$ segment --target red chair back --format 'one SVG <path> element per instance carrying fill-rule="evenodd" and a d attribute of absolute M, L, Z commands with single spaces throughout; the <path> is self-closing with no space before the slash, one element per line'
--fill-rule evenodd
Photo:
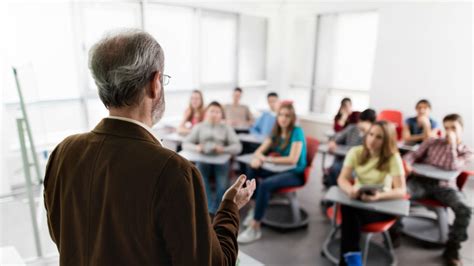
<path fill-rule="evenodd" d="M 403 123 L 402 114 L 400 111 L 394 110 L 382 110 L 378 115 L 377 120 L 383 120 L 394 123 L 396 128 L 397 135 L 397 139 L 400 140 L 402 139 L 402 133 Z"/>
<path fill-rule="evenodd" d="M 474 175 L 474 171 L 464 171 L 462 172 L 461 172 L 459 176 L 458 176 L 456 180 L 456 184 L 459 190 L 459 191 L 463 191 L 462 190 L 469 176 Z"/>
<path fill-rule="evenodd" d="M 310 137 L 306 137 L 306 143 L 307 153 L 306 155 L 307 165 L 304 172 L 304 183 L 306 184 L 309 179 L 311 173 L 312 165 L 314 159 L 318 151 L 319 146 L 320 142 L 315 138 Z"/>

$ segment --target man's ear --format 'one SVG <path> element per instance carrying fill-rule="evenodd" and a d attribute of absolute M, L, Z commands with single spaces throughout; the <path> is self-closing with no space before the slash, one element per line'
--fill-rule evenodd
<path fill-rule="evenodd" d="M 154 77 L 150 80 L 149 87 L 147 94 L 148 94 L 150 98 L 154 99 L 158 98 L 158 96 L 161 92 L 161 74 L 158 70 L 153 76 Z"/>

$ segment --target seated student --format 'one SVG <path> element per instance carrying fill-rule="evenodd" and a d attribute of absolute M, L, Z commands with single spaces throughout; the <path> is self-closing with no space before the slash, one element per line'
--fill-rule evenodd
<path fill-rule="evenodd" d="M 354 146 L 360 145 L 363 143 L 363 139 L 365 135 L 368 131 L 371 126 L 376 120 L 376 112 L 372 109 L 367 109 L 360 113 L 359 118 L 357 124 L 352 124 L 348 126 L 344 129 L 335 135 L 334 137 L 328 144 L 329 151 L 333 152 L 337 147 L 337 145 Z M 339 175 L 342 168 L 344 157 L 336 156 L 332 165 L 329 169 L 329 173 L 325 179 L 324 182 L 327 187 L 337 185 L 337 179 Z"/>
<path fill-rule="evenodd" d="M 224 107 L 227 124 L 228 124 L 235 128 L 246 128 L 251 126 L 253 122 L 253 117 L 248 107 L 248 106 L 240 104 L 240 101 L 242 92 L 242 88 L 235 88 L 233 94 L 233 104 L 226 104 Z"/>
<path fill-rule="evenodd" d="M 208 154 L 218 154 L 227 153 L 235 155 L 240 153 L 242 147 L 234 130 L 223 122 L 223 110 L 221 106 L 218 102 L 211 102 L 206 109 L 205 116 L 205 120 L 201 123 L 197 124 L 183 142 L 183 149 Z M 208 208 L 210 213 L 215 213 L 229 184 L 229 178 L 230 162 L 221 165 L 197 162 L 196 165 L 203 178 L 208 202 Z M 216 193 L 212 192 L 209 180 L 211 176 L 215 177 Z"/>
<path fill-rule="evenodd" d="M 378 121 L 373 123 L 364 139 L 363 145 L 354 147 L 350 150 L 345 159 L 341 173 L 338 179 L 338 184 L 343 191 L 348 194 L 351 198 L 369 202 L 390 199 L 400 199 L 404 197 L 406 193 L 405 179 L 402 160 L 398 152 L 396 140 L 396 132 L 393 125 L 385 121 Z M 361 263 L 361 257 L 359 244 L 361 233 L 361 227 L 366 224 L 395 218 L 389 215 L 342 205 L 341 208 L 342 217 L 341 232 L 341 248 L 340 265 L 346 265 L 346 257 L 351 256 Z M 360 193 L 359 189 L 362 185 L 383 185 L 383 191 L 375 191 L 372 195 L 364 193 Z M 353 172 L 355 176 L 355 183 L 352 185 Z"/>
<path fill-rule="evenodd" d="M 340 131 L 346 127 L 350 122 L 349 120 L 350 116 L 352 113 L 352 103 L 350 98 L 343 98 L 341 101 L 339 109 L 337 114 L 334 119 L 334 123 L 333 128 L 336 133 Z"/>
<path fill-rule="evenodd" d="M 416 108 L 417 116 L 406 119 L 405 124 L 403 128 L 403 140 L 408 143 L 420 143 L 425 140 L 431 137 L 435 137 L 438 133 L 438 124 L 435 120 L 430 117 L 431 105 L 429 101 L 425 99 L 417 101 Z"/>
<path fill-rule="evenodd" d="M 273 127 L 275 123 L 276 117 L 275 112 L 277 111 L 279 104 L 279 99 L 278 94 L 274 92 L 270 92 L 267 96 L 267 100 L 270 110 L 268 111 L 264 111 L 260 117 L 256 121 L 250 129 L 250 133 L 256 135 L 260 135 L 267 136 L 270 134 Z"/>
<path fill-rule="evenodd" d="M 459 254 L 460 243 L 468 239 L 467 230 L 471 216 L 472 211 L 466 200 L 465 196 L 458 190 L 455 184 L 455 179 L 451 182 L 441 181 L 411 173 L 408 180 L 408 189 L 412 199 L 427 198 L 432 198 L 451 208 L 456 216 L 453 225 L 450 229 L 448 240 L 443 256 L 446 261 L 447 265 L 461 265 Z M 446 116 L 443 120 L 446 136 L 445 138 L 432 138 L 425 141 L 421 144 L 417 151 L 406 154 L 404 158 L 407 164 L 407 171 L 411 172 L 411 164 L 418 162 L 432 165 L 447 170 L 460 170 L 467 165 L 468 161 L 473 159 L 473 153 L 462 141 L 463 122 L 461 117 L 457 114 L 451 114 Z"/>
<path fill-rule="evenodd" d="M 188 108 L 185 111 L 184 118 L 176 131 L 180 134 L 185 135 L 189 134 L 193 126 L 202 121 L 204 117 L 204 104 L 202 92 L 198 90 L 193 90 L 191 96 Z"/>
<path fill-rule="evenodd" d="M 258 177 L 265 178 L 258 186 L 256 197 L 256 205 L 254 211 L 251 210 L 243 224 L 248 227 L 238 236 L 238 243 L 249 243 L 258 240 L 261 236 L 261 220 L 264 216 L 264 213 L 270 199 L 272 192 L 283 187 L 303 185 L 304 179 L 304 170 L 307 164 L 306 159 L 306 143 L 304 133 L 300 127 L 295 125 L 296 119 L 296 115 L 293 105 L 289 103 L 282 103 L 277 114 L 277 120 L 271 134 L 254 153 L 254 157 L 248 170 L 247 176 L 250 180 Z M 277 164 L 290 164 L 297 165 L 295 169 L 280 173 L 276 173 L 262 169 L 261 167 L 264 162 L 269 162 Z"/>

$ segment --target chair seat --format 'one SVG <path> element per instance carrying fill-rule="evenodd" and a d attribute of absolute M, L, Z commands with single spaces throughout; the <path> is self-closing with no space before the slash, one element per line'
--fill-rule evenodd
<path fill-rule="evenodd" d="M 393 219 L 385 221 L 371 223 L 367 224 L 362 227 L 362 231 L 365 233 L 378 233 L 387 231 L 391 227 L 392 227 L 394 223 L 395 225 L 396 219 Z"/>
<path fill-rule="evenodd" d="M 447 206 L 443 204 L 436 200 L 432 199 L 419 199 L 414 201 L 416 202 L 423 205 L 427 206 L 436 207 L 445 207 Z"/>
<path fill-rule="evenodd" d="M 289 193 L 294 192 L 303 188 L 304 186 L 303 184 L 303 186 L 287 187 L 278 189 L 276 192 L 279 193 Z"/>
<path fill-rule="evenodd" d="M 326 213 L 327 217 L 331 220 L 333 219 L 334 215 L 334 206 L 327 208 Z M 342 214 L 340 210 L 340 208 L 338 208 L 338 211 L 336 219 L 336 224 L 339 225 L 342 223 Z"/>

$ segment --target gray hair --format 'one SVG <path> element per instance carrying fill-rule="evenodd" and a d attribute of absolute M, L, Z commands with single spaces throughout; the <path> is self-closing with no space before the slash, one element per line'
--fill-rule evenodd
<path fill-rule="evenodd" d="M 89 51 L 89 67 L 98 89 L 100 99 L 107 108 L 112 107 L 121 107 L 138 105 L 141 101 L 145 92 L 145 87 L 154 76 L 158 70 L 163 75 L 164 63 L 164 56 L 162 48 L 156 40 L 149 34 L 141 30 L 133 29 L 128 29 L 108 34 L 95 44 Z"/>

